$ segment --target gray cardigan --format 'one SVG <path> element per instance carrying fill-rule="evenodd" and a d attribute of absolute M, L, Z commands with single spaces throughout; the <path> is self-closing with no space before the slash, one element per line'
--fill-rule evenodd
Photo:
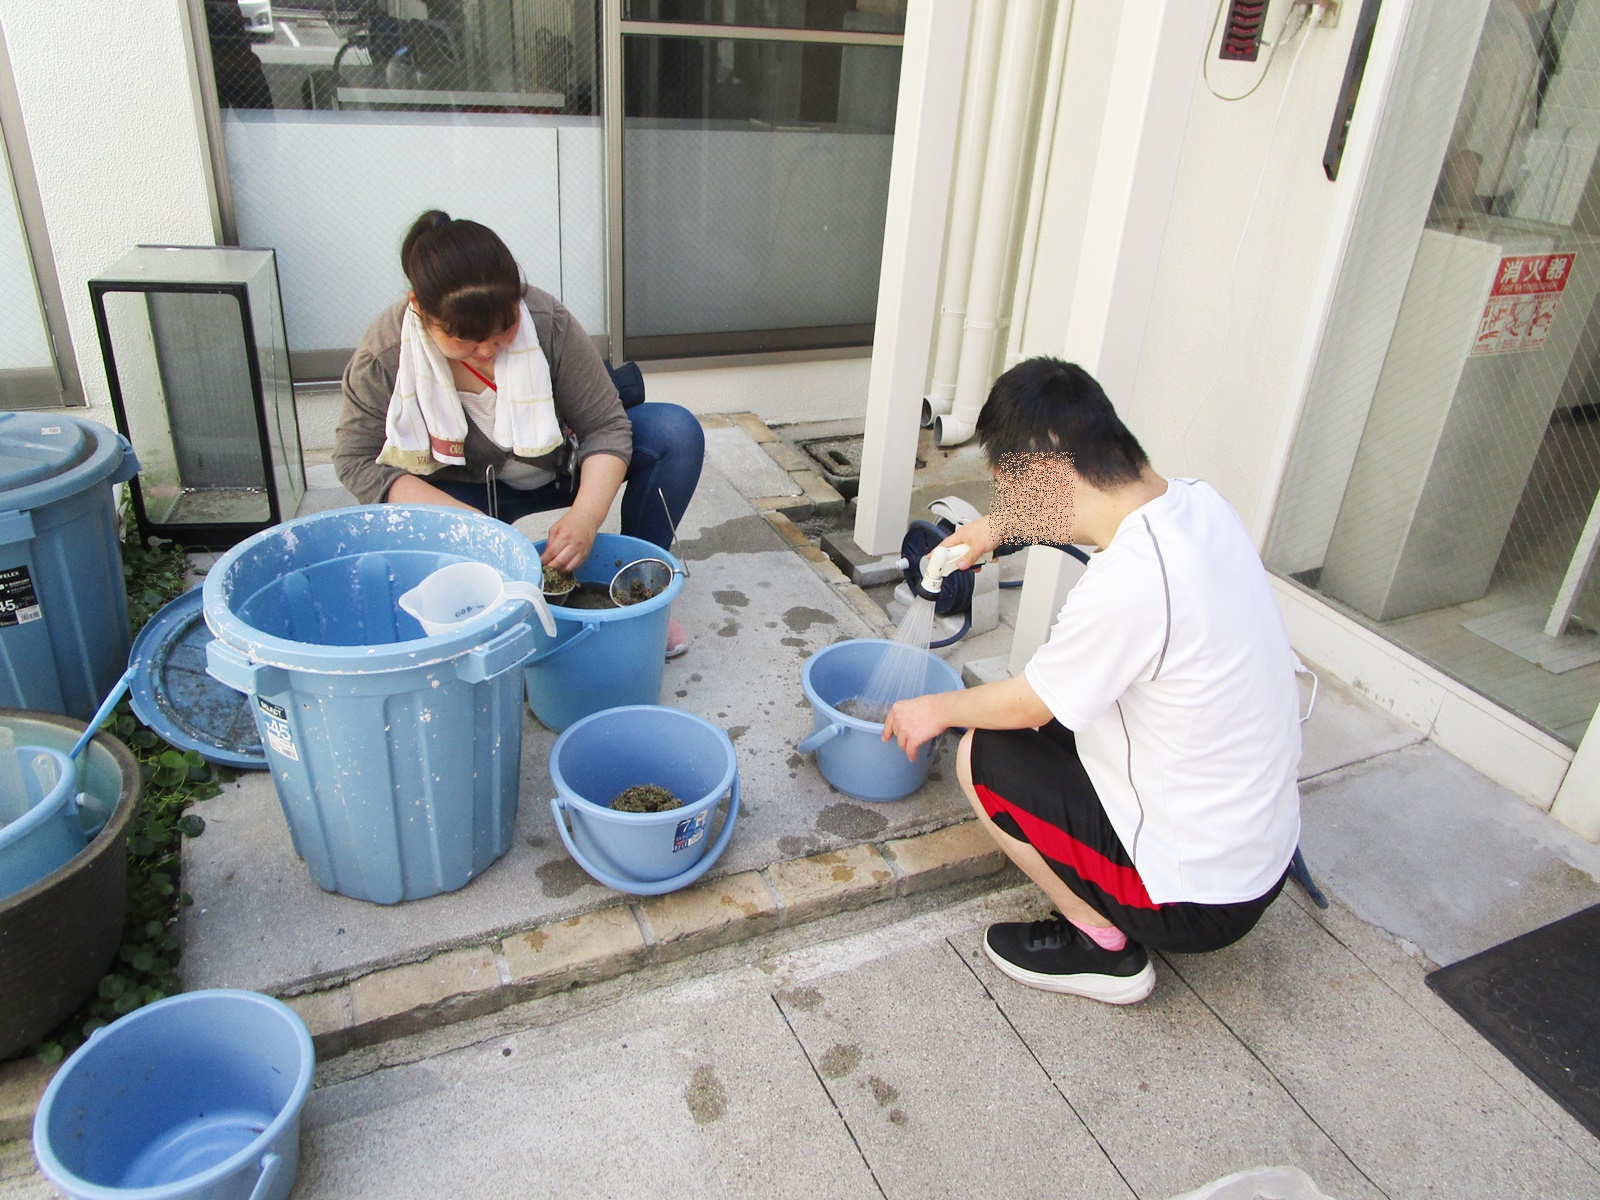
<path fill-rule="evenodd" d="M 601 358 L 577 320 L 550 294 L 530 286 L 524 288 L 524 299 L 550 367 L 557 416 L 578 438 L 578 463 L 593 453 L 607 453 L 631 461 L 631 425 Z M 407 302 L 401 301 L 383 312 L 366 331 L 345 370 L 342 382 L 344 400 L 336 433 L 334 463 L 340 482 L 362 503 L 381 503 L 395 479 L 405 471 L 375 462 L 385 438 L 385 419 L 397 374 L 402 320 Z M 488 438 L 469 419 L 465 447 L 466 467 L 446 467 L 426 478 L 481 482 L 488 466 L 499 470 L 511 456 Z M 520 459 L 553 472 L 555 453 L 534 459 Z"/>

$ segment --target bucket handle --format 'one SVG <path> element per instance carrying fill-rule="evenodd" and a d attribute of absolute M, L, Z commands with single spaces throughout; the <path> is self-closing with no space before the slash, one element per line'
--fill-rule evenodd
<path fill-rule="evenodd" d="M 206 645 L 207 673 L 232 689 L 248 695 L 276 695 L 288 690 L 288 675 L 283 669 L 266 664 L 251 661 L 244 653 L 218 639 L 213 639 Z"/>
<path fill-rule="evenodd" d="M 594 635 L 598 630 L 598 624 L 584 624 L 582 628 L 569 639 L 540 654 L 536 654 L 525 661 L 524 666 L 533 666 L 546 662 L 567 651 L 587 638 Z"/>
<path fill-rule="evenodd" d="M 587 859 L 575 844 L 562 813 L 563 801 L 558 795 L 550 800 L 550 809 L 562 841 L 569 854 L 585 872 L 603 885 L 623 893 L 645 896 L 662 895 L 690 885 L 706 873 L 720 857 L 730 840 L 740 806 L 740 779 L 735 773 L 730 792 L 728 807 L 719 835 L 697 863 L 678 875 L 659 881 L 637 881 L 616 876 L 598 867 Z"/>
<path fill-rule="evenodd" d="M 249 1200 L 264 1200 L 272 1194 L 277 1180 L 283 1169 L 283 1161 L 280 1155 L 274 1152 L 265 1153 L 260 1162 L 261 1171 L 257 1181 L 250 1194 Z"/>
<path fill-rule="evenodd" d="M 812 753 L 828 742 L 846 732 L 846 728 L 842 723 L 834 722 L 814 732 L 799 743 L 796 747 L 797 752 L 801 754 Z"/>
<path fill-rule="evenodd" d="M 535 648 L 536 642 L 531 628 L 526 623 L 519 623 L 510 630 L 484 645 L 475 648 L 456 663 L 457 676 L 465 683 L 479 683 L 493 678 L 524 663 Z"/>

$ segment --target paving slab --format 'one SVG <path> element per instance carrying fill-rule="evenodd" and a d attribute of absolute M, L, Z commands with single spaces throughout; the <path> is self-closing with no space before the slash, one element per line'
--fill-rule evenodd
<path fill-rule="evenodd" d="M 707 462 L 733 482 L 741 494 L 750 497 L 775 496 L 794 496 L 802 494 L 802 487 L 738 426 L 727 428 L 709 428 L 705 429 Z"/>
<path fill-rule="evenodd" d="M 1360 917 L 1417 946 L 1435 964 L 1451 963 L 1600 901 L 1600 847 L 1590 844 L 1429 742 L 1364 760 L 1313 779 L 1302 786 L 1302 848 L 1316 880 L 1347 901 Z"/>
<path fill-rule="evenodd" d="M 1315 699 L 1310 718 L 1302 725 L 1302 754 L 1298 776 L 1303 781 L 1352 764 L 1421 742 L 1425 735 L 1400 721 L 1391 714 L 1314 664 L 1308 664 L 1318 677 Z M 1302 678 L 1302 705 L 1312 704 L 1310 684 Z"/>
<path fill-rule="evenodd" d="M 935 1195 L 1130 1197 L 1132 1192 L 1072 1108 L 949 944 L 915 947 L 835 976 L 780 991 L 778 1001 L 887 1197 L 922 1198 Z"/>
<path fill-rule="evenodd" d="M 1293 901 L 1270 907 L 1255 930 L 1238 944 L 1208 956 L 1172 956 L 1165 962 L 1292 1096 L 1306 1113 L 1390 1200 L 1430 1197 L 1576 1199 L 1600 1194 L 1600 1171 L 1560 1142 L 1529 1109 Z"/>
<path fill-rule="evenodd" d="M 1265 1164 L 1298 1166 L 1337 1200 L 1378 1200 L 1382 1195 L 1243 1043 L 1239 1042 L 1180 978 L 1157 963 L 1157 988 L 1143 1004 L 1124 1008 L 1027 989 L 1001 975 L 984 954 L 979 930 L 951 940 L 960 954 L 988 990 L 994 1002 L 1140 1197 L 1171 1197 L 1232 1173 Z"/>
<path fill-rule="evenodd" d="M 1407 947 L 1355 915 L 1344 903 L 1334 903 L 1327 909 L 1319 909 L 1295 888 L 1284 895 L 1377 976 L 1467 1058 L 1522 1104 L 1553 1138 L 1600 1171 L 1600 1141 L 1451 1008 L 1425 983 L 1425 973 L 1434 966 L 1413 947 Z"/>
<path fill-rule="evenodd" d="M 876 635 L 840 585 L 830 584 L 753 509 L 739 487 L 710 461 L 682 526 L 679 549 L 691 573 L 674 611 L 693 639 L 687 654 L 666 664 L 660 702 L 699 714 L 730 732 L 739 759 L 743 806 L 738 829 L 712 878 L 865 842 L 918 833 L 967 818 L 968 810 L 947 760 L 915 796 L 888 804 L 862 804 L 836 791 L 794 747 L 813 727 L 799 679 L 805 657 L 838 640 Z M 548 760 L 556 735 L 527 714 L 524 720 L 519 813 L 512 850 L 459 892 L 394 906 L 381 906 L 321 892 L 296 856 L 268 775 L 253 772 L 201 808 L 208 831 L 185 845 L 184 884 L 196 903 L 184 913 L 182 974 L 186 987 L 235 986 L 282 993 L 349 978 L 613 903 L 618 895 L 591 880 L 566 854 L 550 818 Z M 517 527 L 537 538 L 552 517 L 542 515 Z M 772 466 L 741 429 L 708 430 L 737 436 Z"/>

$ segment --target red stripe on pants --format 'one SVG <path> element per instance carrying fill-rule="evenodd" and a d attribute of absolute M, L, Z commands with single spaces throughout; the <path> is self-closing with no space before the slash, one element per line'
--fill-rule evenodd
<path fill-rule="evenodd" d="M 1125 908 L 1155 909 L 1159 907 L 1151 900 L 1141 879 L 1134 868 L 1115 863 L 1098 851 L 1074 838 L 1065 831 L 1016 806 L 982 784 L 976 784 L 976 792 L 991 820 L 1002 811 L 1014 820 L 1028 842 L 1045 857 L 1068 866 L 1086 881 L 1095 885 Z"/>

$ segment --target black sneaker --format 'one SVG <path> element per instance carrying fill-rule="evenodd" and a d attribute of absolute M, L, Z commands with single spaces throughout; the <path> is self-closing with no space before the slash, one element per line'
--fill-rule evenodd
<path fill-rule="evenodd" d="M 983 945 L 988 956 L 1000 971 L 1022 984 L 1039 989 L 1082 996 L 1112 1004 L 1133 1004 L 1146 998 L 1154 988 L 1155 974 L 1143 946 L 1130 940 L 1125 949 L 1108 952 L 1056 912 L 1049 919 L 1031 922 L 998 923 L 988 927 Z"/>

